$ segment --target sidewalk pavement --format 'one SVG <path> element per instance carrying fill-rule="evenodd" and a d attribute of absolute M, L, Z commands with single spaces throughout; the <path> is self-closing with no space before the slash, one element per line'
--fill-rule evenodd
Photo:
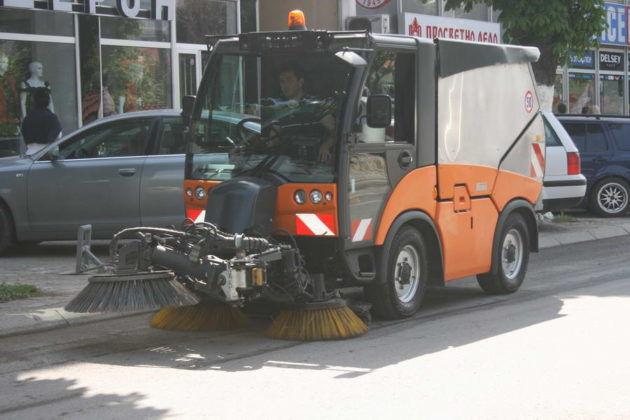
<path fill-rule="evenodd" d="M 67 312 L 62 308 L 86 286 L 89 274 L 73 275 L 74 265 L 75 242 L 58 243 L 52 242 L 33 247 L 17 250 L 0 260 L 1 273 L 0 282 L 12 283 L 33 284 L 43 291 L 43 295 L 26 299 L 0 303 L 0 337 L 27 333 L 134 315 L 138 312 L 122 314 L 79 314 Z M 630 234 L 630 217 L 609 219 L 585 217 L 580 213 L 570 222 L 541 222 L 540 227 L 539 244 L 542 253 L 545 248 L 626 235 Z M 91 249 L 98 257 L 104 259 L 107 254 L 106 241 L 98 241 Z"/>

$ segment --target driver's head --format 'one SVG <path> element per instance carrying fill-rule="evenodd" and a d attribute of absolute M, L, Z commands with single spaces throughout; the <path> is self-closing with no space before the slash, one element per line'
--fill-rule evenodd
<path fill-rule="evenodd" d="M 283 94 L 287 99 L 300 100 L 304 95 L 304 79 L 303 74 L 299 66 L 295 63 L 287 63 L 280 69 L 279 76 L 279 83 Z"/>

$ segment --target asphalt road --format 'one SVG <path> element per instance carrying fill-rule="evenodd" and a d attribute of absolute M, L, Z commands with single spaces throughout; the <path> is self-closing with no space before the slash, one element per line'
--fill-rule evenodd
<path fill-rule="evenodd" d="M 168 332 L 148 328 L 146 315 L 0 339 L 0 419 L 99 418 L 216 418 L 220 419 L 371 418 L 621 419 L 630 417 L 630 330 L 627 325 L 630 318 L 630 237 L 623 237 L 547 249 L 532 258 L 524 287 L 513 296 L 491 297 L 482 293 L 473 279 L 464 279 L 430 291 L 424 310 L 412 319 L 395 322 L 374 322 L 369 332 L 360 338 L 331 342 L 302 343 L 267 339 L 262 334 L 267 322 L 259 319 L 244 329 L 219 333 Z"/>

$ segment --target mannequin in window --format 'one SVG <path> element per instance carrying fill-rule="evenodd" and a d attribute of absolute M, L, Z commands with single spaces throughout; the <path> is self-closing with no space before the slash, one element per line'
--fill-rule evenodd
<path fill-rule="evenodd" d="M 143 109 L 143 99 L 138 95 L 138 90 L 143 80 L 145 71 L 144 64 L 144 57 L 140 56 L 137 59 L 126 63 L 129 73 L 129 80 L 127 83 L 126 96 L 118 96 L 118 113 L 130 112 Z"/>
<path fill-rule="evenodd" d="M 9 60 L 8 56 L 0 51 L 0 137 L 10 137 L 19 135 L 19 108 L 18 95 L 15 80 L 8 74 Z"/>
<path fill-rule="evenodd" d="M 21 114 L 23 119 L 32 108 L 33 108 L 34 104 L 32 95 L 35 89 L 44 88 L 49 92 L 50 98 L 50 104 L 47 108 L 54 113 L 54 107 L 51 94 L 51 89 L 50 84 L 46 81 L 42 80 L 43 74 L 43 66 L 40 62 L 34 61 L 29 64 L 30 78 L 21 83 L 20 91 Z"/>

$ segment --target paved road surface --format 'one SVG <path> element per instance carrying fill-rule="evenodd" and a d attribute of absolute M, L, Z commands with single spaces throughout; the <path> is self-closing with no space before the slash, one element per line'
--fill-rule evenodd
<path fill-rule="evenodd" d="M 147 315 L 0 339 L 0 419 L 70 418 L 242 418 L 284 419 L 307 418 L 375 418 L 616 419 L 630 418 L 630 268 L 629 262 L 630 236 L 547 249 L 533 257 L 525 285 L 517 294 L 505 297 L 484 296 L 472 278 L 430 291 L 425 309 L 413 319 L 396 322 L 375 322 L 366 336 L 346 341 L 305 343 L 270 340 L 261 336 L 266 324 L 262 319 L 242 330 L 220 333 L 189 333 L 152 330 L 146 326 Z"/>

